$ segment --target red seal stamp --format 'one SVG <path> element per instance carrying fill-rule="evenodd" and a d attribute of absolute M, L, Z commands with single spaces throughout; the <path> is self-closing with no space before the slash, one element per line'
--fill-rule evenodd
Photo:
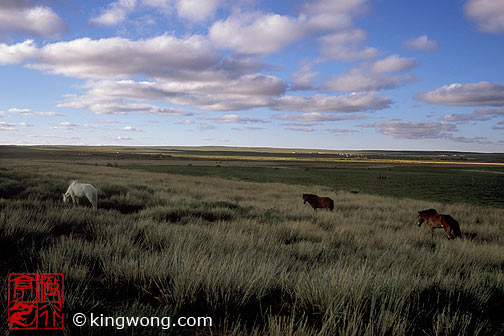
<path fill-rule="evenodd" d="M 63 302 L 64 304 L 64 278 L 63 274 L 57 273 L 10 273 L 8 280 L 8 314 L 9 328 L 12 330 L 58 330 L 63 329 L 64 325 Z"/>

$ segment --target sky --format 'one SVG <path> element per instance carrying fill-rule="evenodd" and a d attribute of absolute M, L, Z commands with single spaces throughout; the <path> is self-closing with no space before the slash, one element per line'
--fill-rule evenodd
<path fill-rule="evenodd" d="M 504 0 L 452 0 L 448 1 L 358 0 L 271 1 L 251 0 L 131 0 L 106 1 L 46 0 L 0 0 L 0 144 L 39 145 L 209 146 L 234 146 L 363 150 L 438 150 L 504 152 Z"/>

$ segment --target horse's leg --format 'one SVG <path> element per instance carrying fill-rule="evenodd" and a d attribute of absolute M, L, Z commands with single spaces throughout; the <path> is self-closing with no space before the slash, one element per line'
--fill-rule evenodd
<path fill-rule="evenodd" d="M 431 238 L 433 238 L 434 231 L 434 227 L 432 221 L 431 223 L 430 217 L 428 220 L 427 218 L 427 223 L 426 223 L 428 226 L 430 230 L 431 234 Z"/>
<path fill-rule="evenodd" d="M 443 228 L 446 233 L 448 237 L 448 240 L 452 239 L 453 235 L 452 236 L 452 231 L 451 227 L 447 226 L 443 226 Z"/>
<path fill-rule="evenodd" d="M 93 195 L 88 195 L 86 196 L 88 200 L 92 206 L 92 208 L 94 208 Z"/>
<path fill-rule="evenodd" d="M 76 202 L 76 197 L 72 194 L 70 195 L 72 199 L 73 206 L 75 206 L 77 201 Z"/>

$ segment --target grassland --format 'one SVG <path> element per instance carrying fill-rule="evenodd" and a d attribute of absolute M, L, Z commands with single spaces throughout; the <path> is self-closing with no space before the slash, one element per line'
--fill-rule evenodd
<path fill-rule="evenodd" d="M 480 202 L 454 194 L 458 201 L 444 202 L 428 198 L 424 189 L 396 182 L 397 196 L 388 193 L 403 167 L 372 166 L 368 163 L 347 163 L 355 166 L 326 167 L 317 162 L 289 165 L 274 163 L 261 167 L 218 161 L 193 160 L 176 165 L 168 158 L 118 157 L 107 152 L 83 155 L 81 150 L 4 149 L 0 170 L 0 269 L 2 292 L 6 292 L 5 276 L 11 272 L 60 272 L 65 274 L 66 293 L 65 312 L 68 317 L 77 312 L 129 316 L 211 316 L 214 322 L 213 328 L 171 329 L 167 332 L 158 328 L 121 330 L 72 326 L 67 318 L 65 334 L 98 335 L 108 334 L 259 335 L 496 335 L 504 333 L 504 211 L 491 197 L 499 194 L 500 173 L 496 167 L 404 167 L 404 181 L 426 180 L 439 173 L 438 181 L 465 180 L 473 175 L 482 190 L 490 188 L 487 201 Z M 450 214 L 460 222 L 464 238 L 449 242 L 440 231 L 431 237 L 426 228 L 416 226 L 416 211 L 430 207 Z M 85 202 L 76 208 L 63 204 L 60 199 L 71 178 L 95 184 L 99 191 L 99 210 L 93 211 Z M 300 200 L 304 191 L 329 196 L 335 200 L 335 212 L 321 211 L 315 212 Z M 5 296 L 0 296 L 3 322 L 7 320 Z M 332 173 L 339 184 L 316 183 L 330 179 Z M 366 184 L 377 184 L 371 189 L 375 195 L 367 194 Z M 379 174 L 387 174 L 387 180 L 377 180 Z M 3 323 L 0 333 L 9 333 Z"/>

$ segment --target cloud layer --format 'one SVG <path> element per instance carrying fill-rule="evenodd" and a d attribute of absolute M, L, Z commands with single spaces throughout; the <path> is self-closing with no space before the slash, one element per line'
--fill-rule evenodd
<path fill-rule="evenodd" d="M 426 103 L 453 106 L 475 106 L 473 113 L 459 113 L 455 110 L 436 117 L 437 121 L 404 121 L 396 118 L 404 106 L 398 103 L 398 109 L 390 109 L 397 96 L 403 98 L 406 90 L 396 90 L 387 96 L 382 91 L 397 88 L 417 80 L 415 69 L 428 58 L 425 53 L 418 53 L 418 59 L 397 54 L 401 41 L 383 51 L 374 47 L 357 19 L 369 12 L 370 0 L 325 0 L 303 1 L 295 6 L 264 6 L 248 0 L 232 3 L 222 0 L 114 0 L 103 2 L 100 8 L 92 8 L 82 19 L 88 30 L 82 35 L 72 33 L 68 39 L 57 42 L 42 40 L 21 40 L 25 34 L 32 38 L 54 38 L 65 30 L 64 22 L 53 9 L 30 0 L 4 0 L 0 5 L 0 41 L 12 41 L 0 44 L 0 65 L 19 65 L 48 74 L 80 80 L 56 105 L 65 110 L 86 110 L 96 114 L 123 115 L 136 113 L 179 118 L 172 123 L 194 129 L 207 130 L 230 128 L 235 124 L 244 124 L 238 130 L 264 128 L 252 126 L 280 126 L 290 130 L 309 132 L 324 130 L 336 134 L 350 134 L 356 131 L 345 128 L 322 128 L 323 123 L 356 124 L 358 120 L 369 118 L 372 122 L 360 126 L 377 129 L 383 135 L 401 139 L 443 139 L 467 143 L 485 143 L 486 138 L 457 136 L 457 126 L 465 127 L 464 123 L 496 119 L 504 114 L 504 85 L 485 81 L 473 83 L 455 83 L 417 94 L 415 98 Z M 504 31 L 503 8 L 497 0 L 466 0 L 464 14 L 477 23 L 480 30 L 496 34 Z M 30 117 L 56 117 L 56 112 L 40 112 L 27 108 L 13 107 L 1 112 L 3 130 L 16 130 L 29 127 L 28 122 L 10 121 Z M 438 43 L 427 36 L 408 31 L 406 37 L 414 36 L 401 44 L 407 49 L 428 51 L 438 49 Z M 50 124 L 53 130 L 81 130 L 97 128 L 76 118 Z M 147 122 L 138 127 L 124 123 L 108 130 L 118 132 L 135 132 L 147 127 Z M 140 19 L 148 22 L 150 33 L 134 31 Z M 383 37 L 372 34 L 372 41 L 380 43 Z M 493 129 L 500 130 L 503 123 L 496 120 Z M 282 8 L 280 13 L 271 12 L 273 8 Z M 277 62 L 273 66 L 262 62 Z M 115 140 L 130 140 L 127 136 Z"/>
<path fill-rule="evenodd" d="M 365 92 L 361 93 L 353 93 L 348 95 L 334 96 L 330 96 L 319 94 L 310 97 L 294 96 L 284 96 L 277 99 L 270 108 L 280 111 L 318 112 L 360 112 L 372 110 L 378 110 L 388 108 L 392 102 L 388 97 L 379 97 L 376 92 Z"/>
<path fill-rule="evenodd" d="M 456 128 L 453 124 L 436 122 L 419 122 L 396 120 L 390 120 L 388 121 L 371 124 L 364 124 L 363 127 L 372 127 L 376 128 L 384 135 L 402 139 L 412 139 L 435 138 L 444 138 L 447 136 L 447 132 L 456 130 Z"/>
<path fill-rule="evenodd" d="M 197 107 L 201 109 L 223 111 L 245 110 L 257 107 L 267 107 L 281 111 L 324 112 L 358 112 L 383 109 L 390 106 L 391 100 L 386 97 L 380 97 L 374 92 L 344 95 L 315 95 L 310 97 L 286 96 L 287 83 L 277 77 L 256 72 L 265 66 L 247 57 L 231 56 L 224 57 L 214 50 L 204 36 L 194 35 L 180 39 L 167 34 L 143 40 L 132 40 L 118 37 L 96 40 L 85 38 L 64 42 L 51 43 L 39 48 L 31 41 L 10 46 L 0 45 L 0 63 L 16 63 L 27 61 L 29 67 L 46 72 L 70 77 L 100 79 L 88 81 L 84 87 L 88 91 L 83 96 L 69 95 L 66 102 L 60 103 L 58 107 L 83 108 L 101 114 L 120 114 L 135 112 L 170 114 L 173 110 L 144 102 L 148 100 L 160 100 L 171 104 Z M 373 63 L 371 71 L 377 75 L 407 70 L 415 65 L 414 60 L 393 55 Z M 139 82 L 128 79 L 110 80 L 104 78 L 127 78 L 136 75 L 142 75 L 153 79 Z M 395 84 L 406 80 L 405 77 L 392 77 Z M 376 90 L 379 85 L 370 85 L 367 90 Z"/>

